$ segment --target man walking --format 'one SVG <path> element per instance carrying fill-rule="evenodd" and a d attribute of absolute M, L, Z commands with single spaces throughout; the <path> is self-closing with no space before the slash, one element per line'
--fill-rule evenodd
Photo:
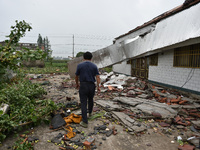
<path fill-rule="evenodd" d="M 86 128 L 88 127 L 87 109 L 87 105 L 88 105 L 88 109 L 89 115 L 90 117 L 93 109 L 93 99 L 95 92 L 95 87 L 96 89 L 95 82 L 96 80 L 97 82 L 97 89 L 100 93 L 100 78 L 98 69 L 96 65 L 91 62 L 92 56 L 93 58 L 92 53 L 88 52 L 85 52 L 83 55 L 84 61 L 77 66 L 75 81 L 76 81 L 76 88 L 79 89 L 79 95 L 81 104 L 82 120 L 80 123 L 80 125 Z M 79 86 L 79 82 L 80 80 L 80 84 Z"/>

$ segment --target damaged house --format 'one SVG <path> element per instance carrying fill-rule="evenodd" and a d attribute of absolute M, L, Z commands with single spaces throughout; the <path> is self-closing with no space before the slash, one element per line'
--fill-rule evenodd
<path fill-rule="evenodd" d="M 169 11 L 168 11 L 136 28 L 114 39 L 113 44 L 107 47 L 94 52 L 93 53 L 93 62 L 100 68 L 113 65 L 113 72 L 134 76 L 141 78 L 148 79 L 150 82 L 179 89 L 198 94 L 200 94 L 200 22 L 199 18 L 200 10 L 200 0 L 186 0 L 183 4 Z M 71 76 L 73 76 L 77 65 L 83 58 L 77 58 L 69 62 L 69 71 Z"/>

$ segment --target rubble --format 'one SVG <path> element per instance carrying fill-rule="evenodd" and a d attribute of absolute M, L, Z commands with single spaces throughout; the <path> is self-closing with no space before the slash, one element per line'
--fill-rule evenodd
<path fill-rule="evenodd" d="M 105 110 L 109 111 L 118 110 L 122 110 L 122 108 L 117 104 L 115 103 L 117 102 L 112 101 L 98 100 L 96 101 L 95 102 L 95 103 L 105 108 Z"/>
<path fill-rule="evenodd" d="M 198 141 L 200 136 L 199 132 L 200 128 L 200 102 L 199 100 L 176 91 L 153 85 L 143 80 L 134 77 L 130 77 L 123 75 L 116 75 L 113 73 L 106 73 L 100 76 L 102 81 L 101 92 L 95 95 L 95 99 L 94 113 L 92 117 L 88 119 L 89 122 L 94 120 L 93 127 L 89 129 L 89 133 L 84 132 L 79 126 L 79 124 L 71 120 L 69 129 L 65 128 L 63 137 L 55 142 L 64 141 L 66 142 L 60 146 L 60 149 L 82 149 L 84 144 L 85 148 L 95 149 L 102 145 L 114 136 L 118 136 L 118 132 L 115 127 L 114 124 L 123 126 L 124 131 L 135 136 L 141 136 L 144 134 L 150 134 L 155 133 L 164 136 L 170 137 L 169 143 L 178 143 L 182 145 L 176 148 L 183 149 L 199 147 Z M 61 80 L 60 84 L 55 85 L 49 79 L 50 86 L 43 85 L 49 90 L 50 97 L 54 99 L 55 102 L 65 102 L 65 108 L 62 117 L 69 117 L 71 113 L 80 114 L 74 110 L 80 109 L 80 104 L 75 95 L 78 97 L 77 91 L 72 93 L 71 95 L 68 95 L 70 89 L 75 88 L 75 84 L 72 80 L 65 81 Z M 42 82 L 46 80 L 44 76 L 39 76 L 41 77 L 32 80 L 39 80 Z M 153 148 L 154 144 L 147 142 L 143 145 Z M 98 119 L 104 124 L 94 124 Z M 180 136 L 182 140 L 176 141 L 174 137 L 177 137 Z M 66 133 L 71 133 L 72 137 L 68 137 Z M 93 141 L 89 140 L 92 136 Z M 187 146 L 185 142 L 189 143 Z M 65 124 L 67 119 L 65 118 Z M 188 138 L 195 137 L 192 139 Z M 53 76 L 51 76 L 53 81 Z"/>
<path fill-rule="evenodd" d="M 56 129 L 61 127 L 67 124 L 66 123 L 65 121 L 60 114 L 56 114 L 52 119 L 51 123 L 52 127 L 50 128 L 55 129 Z"/>
<path fill-rule="evenodd" d="M 179 145 L 178 150 L 194 150 L 195 148 L 195 147 L 190 145 L 184 144 L 186 145 L 180 146 Z"/>

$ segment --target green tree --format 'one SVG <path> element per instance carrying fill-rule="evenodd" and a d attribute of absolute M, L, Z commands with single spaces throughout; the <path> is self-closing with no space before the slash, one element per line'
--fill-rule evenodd
<path fill-rule="evenodd" d="M 83 56 L 84 52 L 78 52 L 76 55 L 76 57 L 80 57 Z"/>
<path fill-rule="evenodd" d="M 43 40 L 41 35 L 39 33 L 37 43 L 39 48 L 41 49 L 43 44 Z"/>
<path fill-rule="evenodd" d="M 49 58 L 51 58 L 52 52 L 51 48 L 50 41 L 49 41 L 47 36 L 43 39 L 42 40 L 42 36 L 39 34 L 37 42 L 38 43 L 38 47 L 41 49 L 43 45 L 44 47 L 44 51 L 46 55 L 46 59 L 48 62 Z"/>
<path fill-rule="evenodd" d="M 16 24 L 15 26 L 11 26 L 11 31 L 10 35 L 6 36 L 10 39 L 6 40 L 5 41 L 5 45 L 3 46 L 0 45 L 0 76 L 4 75 L 5 74 L 5 70 L 9 68 L 10 69 L 14 70 L 18 68 L 20 63 L 25 60 L 32 59 L 32 60 L 35 59 L 35 60 L 42 59 L 46 56 L 45 55 L 42 50 L 38 49 L 33 51 L 34 50 L 30 50 L 27 48 L 23 48 L 20 50 L 17 49 L 20 38 L 25 36 L 26 31 L 29 31 L 33 28 L 29 25 L 31 24 L 26 23 L 24 20 L 19 22 L 16 19 Z M 1 80 L 1 76 L 0 78 Z"/>
<path fill-rule="evenodd" d="M 47 55 L 47 60 L 48 62 L 49 58 L 51 58 L 52 52 L 50 42 L 48 39 L 47 35 L 46 38 L 44 45 L 45 45 L 45 52 Z"/>

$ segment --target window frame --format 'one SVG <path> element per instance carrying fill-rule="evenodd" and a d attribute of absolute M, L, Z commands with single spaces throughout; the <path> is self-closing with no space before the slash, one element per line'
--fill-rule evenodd
<path fill-rule="evenodd" d="M 150 62 L 149 60 L 149 66 L 158 66 L 158 53 L 154 54 L 149 56 L 150 60 L 149 58 Z"/>
<path fill-rule="evenodd" d="M 200 68 L 200 43 L 192 45 L 191 45 L 178 48 L 174 49 L 173 66 L 174 67 L 191 68 Z"/>

